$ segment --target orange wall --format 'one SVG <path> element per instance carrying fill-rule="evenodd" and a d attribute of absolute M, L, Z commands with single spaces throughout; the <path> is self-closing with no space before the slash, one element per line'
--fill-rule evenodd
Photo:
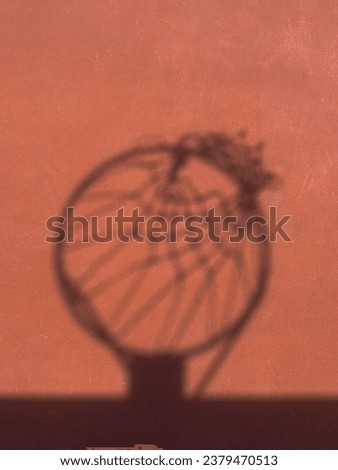
<path fill-rule="evenodd" d="M 337 109 L 337 3 L 332 0 L 242 0 L 238 1 L 222 0 L 103 0 L 99 1 L 53 0 L 23 2 L 14 0 L 1 2 L 0 80 L 1 108 L 1 207 L 2 217 L 1 244 L 1 359 L 0 394 L 40 393 L 45 394 L 124 393 L 127 378 L 111 354 L 84 333 L 71 319 L 58 291 L 53 271 L 51 246 L 44 243 L 46 218 L 59 212 L 68 194 L 84 175 L 109 155 L 140 142 L 147 136 L 162 136 L 170 140 L 187 131 L 248 129 L 253 142 L 261 139 L 266 142 L 265 164 L 280 175 L 282 183 L 276 190 L 265 193 L 264 205 L 277 205 L 281 213 L 294 215 L 288 228 L 294 240 L 292 244 L 277 243 L 274 248 L 274 267 L 268 295 L 256 316 L 209 388 L 209 394 L 338 394 L 337 357 L 337 243 L 336 137 Z M 188 374 L 191 380 L 197 375 L 200 364 L 195 360 Z"/>

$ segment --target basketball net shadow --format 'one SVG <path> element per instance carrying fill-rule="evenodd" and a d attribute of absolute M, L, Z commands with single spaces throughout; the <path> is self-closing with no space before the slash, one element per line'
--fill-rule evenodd
<path fill-rule="evenodd" d="M 164 403 L 166 407 L 182 399 L 183 378 L 186 361 L 210 350 L 217 349 L 217 354 L 197 382 L 191 396 L 196 399 L 201 397 L 238 338 L 244 331 L 264 296 L 269 275 L 270 261 L 268 239 L 255 244 L 247 240 L 232 245 L 223 238 L 220 243 L 167 243 L 157 244 L 145 242 L 140 250 L 134 243 L 95 243 L 87 237 L 93 227 L 90 218 L 107 216 L 122 207 L 131 208 L 139 207 L 147 217 L 156 216 L 168 220 L 178 214 L 205 216 L 206 210 L 215 207 L 222 216 L 237 216 L 237 222 L 228 229 L 234 231 L 250 217 L 264 215 L 259 203 L 259 194 L 274 181 L 274 176 L 262 167 L 262 145 L 251 146 L 247 143 L 244 133 L 234 136 L 218 133 L 185 135 L 173 144 L 163 143 L 133 148 L 109 159 L 91 172 L 72 193 L 63 210 L 63 219 L 69 223 L 69 207 L 82 217 L 73 215 L 73 224 L 67 226 L 67 238 L 55 245 L 55 267 L 60 288 L 74 318 L 92 336 L 107 346 L 121 361 L 130 374 L 129 401 L 159 407 Z M 131 223 L 130 234 L 135 230 Z M 261 234 L 267 230 L 261 226 Z"/>

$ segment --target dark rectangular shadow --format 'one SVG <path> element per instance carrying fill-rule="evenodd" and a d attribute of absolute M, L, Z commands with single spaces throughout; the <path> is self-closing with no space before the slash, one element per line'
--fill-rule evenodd
<path fill-rule="evenodd" d="M 125 400 L 93 398 L 0 398 L 0 420 L 1 426 L 0 449 L 83 449 L 87 447 L 96 447 L 131 446 L 136 443 L 153 444 L 165 449 L 336 449 L 338 440 L 338 399 L 309 398 L 300 398 L 280 400 L 251 399 L 199 400 L 180 400 L 170 404 L 162 403 L 147 403 L 134 400 Z"/>

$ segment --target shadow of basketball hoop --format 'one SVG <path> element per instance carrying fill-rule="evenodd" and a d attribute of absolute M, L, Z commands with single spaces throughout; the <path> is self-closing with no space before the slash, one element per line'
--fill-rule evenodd
<path fill-rule="evenodd" d="M 267 237 L 256 244 L 247 239 L 231 243 L 221 234 L 217 242 L 210 240 L 210 230 L 204 228 L 204 238 L 195 243 L 187 242 L 176 232 L 174 243 L 170 240 L 160 244 L 148 239 L 148 224 L 141 244 L 130 238 L 128 244 L 112 239 L 110 243 L 97 243 L 87 235 L 95 230 L 98 237 L 98 216 L 106 222 L 113 213 L 122 208 L 132 211 L 137 207 L 147 217 L 166 222 L 171 237 L 171 221 L 180 214 L 184 218 L 199 216 L 203 219 L 211 208 L 222 214 L 223 228 L 225 217 L 236 218 L 236 222 L 227 225 L 227 234 L 237 232 L 250 217 L 264 217 L 259 202 L 259 193 L 273 182 L 274 176 L 262 167 L 262 145 L 250 146 L 246 141 L 244 133 L 234 136 L 213 133 L 185 135 L 174 144 L 161 143 L 146 147 L 133 148 L 111 158 L 92 171 L 73 192 L 65 205 L 63 216 L 67 224 L 66 238 L 56 244 L 55 264 L 59 285 L 74 317 L 89 333 L 108 346 L 120 359 L 131 375 L 131 397 L 136 400 L 156 402 L 165 398 L 166 403 L 182 394 L 183 370 L 185 361 L 218 346 L 219 353 L 197 383 L 193 395 L 200 396 L 254 313 L 263 298 L 269 274 L 269 243 Z M 135 226 L 131 220 L 130 235 L 134 235 Z M 267 229 L 261 225 L 261 233 L 265 235 Z M 69 217 L 69 207 L 73 212 Z"/>

